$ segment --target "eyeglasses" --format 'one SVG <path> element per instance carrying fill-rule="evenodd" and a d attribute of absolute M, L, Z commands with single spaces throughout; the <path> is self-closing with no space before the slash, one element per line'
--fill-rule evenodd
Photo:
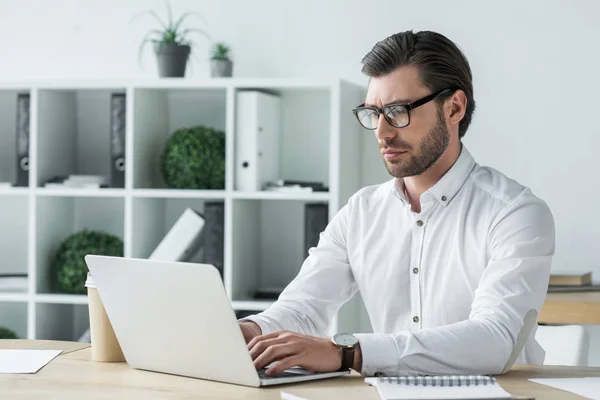
<path fill-rule="evenodd" d="M 440 95 L 451 91 L 454 89 L 446 88 L 417 100 L 412 103 L 394 104 L 385 105 L 381 108 L 365 106 L 364 103 L 352 110 L 359 122 L 365 129 L 372 130 L 377 129 L 380 114 L 383 114 L 387 122 L 392 126 L 396 128 L 404 128 L 410 124 L 410 112 L 418 107 L 431 101 Z"/>

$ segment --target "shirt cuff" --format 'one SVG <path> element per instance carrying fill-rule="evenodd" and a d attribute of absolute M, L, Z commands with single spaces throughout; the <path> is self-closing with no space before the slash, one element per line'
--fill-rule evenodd
<path fill-rule="evenodd" d="M 256 323 L 259 327 L 261 330 L 261 335 L 265 335 L 269 333 L 273 332 L 276 330 L 270 328 L 267 322 L 262 318 L 256 315 L 251 315 L 249 316 L 248 316 L 238 320 L 238 322 L 250 321 Z"/>
<path fill-rule="evenodd" d="M 358 339 L 362 356 L 362 367 L 361 374 L 364 376 L 379 376 L 381 375 L 394 376 L 398 368 L 398 353 L 396 344 L 392 334 L 353 334 Z"/>

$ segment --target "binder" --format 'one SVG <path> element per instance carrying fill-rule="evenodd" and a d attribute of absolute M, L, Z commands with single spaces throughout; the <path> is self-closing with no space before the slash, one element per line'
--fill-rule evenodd
<path fill-rule="evenodd" d="M 30 94 L 17 94 L 17 118 L 16 129 L 17 143 L 16 147 L 17 158 L 15 186 L 25 187 L 29 186 L 29 160 L 30 126 Z"/>
<path fill-rule="evenodd" d="M 216 267 L 219 271 L 223 279 L 223 275 L 224 255 L 224 202 L 220 201 L 214 202 L 206 202 L 204 205 L 204 214 L 205 224 L 203 237 L 204 263 L 210 264 Z"/>
<path fill-rule="evenodd" d="M 110 172 L 110 186 L 117 188 L 125 188 L 125 143 L 126 121 L 126 95 L 121 93 L 111 93 L 110 106 L 111 117 L 110 126 L 110 161 L 111 165 Z"/>
<path fill-rule="evenodd" d="M 150 260 L 173 261 L 188 261 L 196 252 L 202 244 L 201 235 L 205 222 L 201 214 L 191 208 L 187 208 L 181 215 L 149 257 Z"/>
<path fill-rule="evenodd" d="M 316 203 L 312 204 L 305 204 L 305 211 L 304 242 L 304 257 L 308 257 L 310 248 L 317 246 L 320 238 L 320 234 L 324 231 L 328 223 L 328 204 L 320 203 Z"/>
<path fill-rule="evenodd" d="M 236 94 L 236 122 L 235 189 L 241 191 L 260 191 L 270 182 L 275 182 L 279 177 L 279 141 L 281 126 L 280 112 L 281 108 L 281 101 L 279 97 L 274 95 L 256 91 L 241 91 Z"/>

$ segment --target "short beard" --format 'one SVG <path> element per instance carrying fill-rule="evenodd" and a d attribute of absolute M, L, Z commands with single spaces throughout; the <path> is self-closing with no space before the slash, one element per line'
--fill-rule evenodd
<path fill-rule="evenodd" d="M 406 161 L 390 162 L 384 159 L 384 163 L 389 173 L 396 178 L 401 178 L 419 175 L 426 171 L 429 168 L 440 158 L 447 148 L 449 143 L 449 134 L 446 126 L 442 107 L 438 107 L 436 126 L 431 129 L 426 137 L 422 140 L 418 146 L 418 156 L 413 155 Z M 392 148 L 407 148 L 410 146 L 403 141 L 391 141 L 385 144 Z"/>

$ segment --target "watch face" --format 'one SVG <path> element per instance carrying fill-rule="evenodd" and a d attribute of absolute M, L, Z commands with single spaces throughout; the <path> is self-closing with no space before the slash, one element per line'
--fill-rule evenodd
<path fill-rule="evenodd" d="M 333 341 L 334 341 L 336 345 L 346 347 L 354 347 L 358 342 L 357 338 L 354 335 L 346 333 L 339 333 L 335 335 L 334 334 Z"/>

